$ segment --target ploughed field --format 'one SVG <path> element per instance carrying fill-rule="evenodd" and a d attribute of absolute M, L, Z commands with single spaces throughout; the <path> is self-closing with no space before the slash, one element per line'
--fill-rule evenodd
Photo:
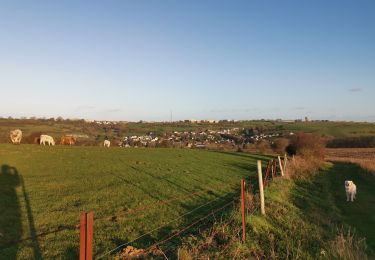
<path fill-rule="evenodd" d="M 361 166 L 365 170 L 375 174 L 375 148 L 333 148 L 329 149 L 326 149 L 326 153 L 325 156 L 327 160 L 338 162 L 348 162 L 357 164 Z"/>
<path fill-rule="evenodd" d="M 238 195 L 240 178 L 252 176 L 255 180 L 256 168 L 256 160 L 267 158 L 241 153 L 231 153 L 176 149 L 135 149 L 91 147 L 68 147 L 64 146 L 44 147 L 33 145 L 18 145 L 0 144 L 0 259 L 36 259 L 40 258 L 53 259 L 73 259 L 79 256 L 79 230 L 75 227 L 79 222 L 79 214 L 83 211 L 93 211 L 95 215 L 94 234 L 94 255 L 99 256 L 121 244 L 128 242 L 149 231 L 168 222 L 168 226 L 150 233 L 135 242 L 132 246 L 144 248 L 186 225 L 196 218 L 207 215 L 210 211 L 223 205 Z M 201 205 L 206 205 L 197 209 Z"/>

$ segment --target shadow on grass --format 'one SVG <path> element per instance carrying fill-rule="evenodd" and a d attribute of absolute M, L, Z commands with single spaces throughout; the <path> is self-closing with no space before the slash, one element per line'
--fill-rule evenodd
<path fill-rule="evenodd" d="M 1 196 L 0 211 L 0 255 L 5 257 L 7 259 L 16 259 L 18 250 L 20 245 L 19 241 L 22 237 L 22 232 L 23 234 L 20 202 L 17 195 L 16 188 L 21 185 L 23 198 L 25 203 L 27 214 L 28 224 L 30 231 L 30 235 L 33 239 L 31 241 L 33 252 L 33 259 L 42 259 L 39 243 L 36 237 L 36 231 L 30 203 L 22 176 L 18 172 L 16 168 L 5 164 L 1 166 L 0 181 L 0 192 Z"/>

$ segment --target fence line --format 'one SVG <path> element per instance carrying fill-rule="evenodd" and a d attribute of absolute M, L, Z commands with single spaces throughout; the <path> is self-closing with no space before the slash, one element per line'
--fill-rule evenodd
<path fill-rule="evenodd" d="M 212 212 L 177 231 L 171 234 L 164 239 L 153 244 L 143 251 L 149 254 L 151 250 L 169 241 L 173 238 L 179 235 L 211 216 L 214 216 L 215 213 L 220 211 L 232 204 L 236 199 L 232 199 L 231 201 L 227 203 L 223 206 L 212 211 Z M 129 242 L 122 244 L 98 257 L 97 259 L 101 259 L 134 242 L 145 236 L 150 234 L 157 230 L 162 228 L 169 224 L 174 222 L 211 203 L 223 197 L 220 197 L 216 199 L 202 205 L 164 224 L 141 235 Z M 268 163 L 265 177 L 263 180 L 262 175 L 258 176 L 259 185 L 261 186 L 265 185 L 266 187 L 269 174 L 272 171 L 271 179 L 277 177 L 277 169 L 279 165 L 280 171 L 280 176 L 284 176 L 285 170 L 282 165 L 280 156 L 276 160 L 272 160 Z M 169 202 L 167 201 L 173 201 L 179 199 L 178 197 L 163 201 L 161 201 L 161 205 Z M 258 161 L 258 169 L 261 173 L 261 165 Z M 284 155 L 284 166 L 285 168 L 287 158 Z M 140 210 L 148 209 L 147 205 Z M 190 194 L 185 197 L 190 197 L 195 194 Z M 261 211 L 264 215 L 264 205 Z M 198 191 L 197 194 L 202 193 L 202 191 Z M 250 215 L 254 214 L 255 208 L 254 210 Z M 224 251 L 229 247 L 224 247 Z M 154 204 L 151 208 L 156 206 Z M 206 192 L 210 190 L 205 190 Z M 163 251 L 164 257 L 165 255 Z"/>
<path fill-rule="evenodd" d="M 182 199 L 187 199 L 202 194 L 211 192 L 221 186 L 217 185 L 206 189 L 197 191 L 192 193 L 184 194 L 163 200 L 159 200 L 127 211 L 100 217 L 95 220 L 102 220 L 111 217 L 120 217 L 146 211 L 156 207 L 170 203 L 174 201 L 185 201 Z M 98 257 L 100 259 L 111 254 L 119 249 L 124 247 L 155 231 L 160 229 L 171 223 L 175 222 L 205 206 L 206 206 L 225 197 L 224 195 L 197 207 L 188 212 L 183 214 L 172 220 L 165 223 L 164 224 L 141 235 L 129 242 L 122 244 Z M 80 224 L 72 225 L 59 226 L 50 230 L 39 233 L 35 235 L 14 241 L 9 241 L 5 243 L 5 246 L 1 247 L 0 250 L 8 248 L 20 243 L 46 236 L 50 234 L 57 233 L 68 230 L 75 230 L 81 228 Z M 278 164 L 276 160 L 270 160 L 268 163 L 266 173 L 263 180 L 260 176 L 259 182 L 267 186 L 267 181 L 269 177 L 272 179 L 277 176 L 277 166 L 280 166 L 281 176 L 283 176 L 286 171 L 287 156 L 285 155 L 283 159 L 284 165 L 281 162 L 280 156 L 278 156 Z M 235 201 L 235 199 L 233 199 L 224 206 L 199 219 L 191 224 L 176 232 L 175 232 L 165 239 L 154 244 L 149 248 L 157 246 L 162 244 L 177 236 L 210 216 L 214 216 L 215 213 L 225 208 Z M 250 215 L 251 215 L 256 211 L 254 210 Z M 271 176 L 268 175 L 272 172 Z"/>
<path fill-rule="evenodd" d="M 199 206 L 188 212 L 183 214 L 176 218 L 163 224 L 163 225 L 157 227 L 145 233 L 130 241 L 120 245 L 113 249 L 105 253 L 97 258 L 97 259 L 101 259 L 106 256 L 111 254 L 116 251 L 138 240 L 143 237 L 152 233 L 155 231 L 167 226 L 169 224 L 175 222 L 192 213 L 203 207 L 208 205 L 225 197 L 226 196 L 221 196 L 204 204 Z"/>
<path fill-rule="evenodd" d="M 159 200 L 155 202 L 147 203 L 149 204 L 139 206 L 134 209 L 131 209 L 131 211 L 121 212 L 120 213 L 103 216 L 96 219 L 98 221 L 105 219 L 107 219 L 114 216 L 117 217 L 124 217 L 128 215 L 137 214 L 135 213 L 146 211 L 150 209 L 155 208 L 162 205 L 168 204 L 174 201 L 182 201 L 182 199 L 186 199 L 200 195 L 206 193 L 211 192 L 215 189 L 220 187 L 222 186 L 218 185 L 205 189 L 201 190 L 191 193 L 185 194 L 167 199 L 165 200 Z"/>
<path fill-rule="evenodd" d="M 260 186 L 260 193 L 264 192 L 263 191 L 263 183 L 266 187 L 270 171 L 272 172 L 271 179 L 275 178 L 277 174 L 277 168 L 279 165 L 280 171 L 280 175 L 284 177 L 285 167 L 283 170 L 283 164 L 282 164 L 280 156 L 277 156 L 278 162 L 277 164 L 277 160 L 273 160 L 269 161 L 267 166 L 266 173 L 263 180 L 262 176 L 261 161 L 258 161 L 258 173 L 261 173 L 258 177 L 258 181 Z M 179 235 L 185 231 L 211 216 L 215 216 L 213 214 L 227 207 L 235 201 L 233 198 L 230 202 L 219 208 L 215 210 L 203 217 L 198 219 L 192 223 L 175 232 L 171 234 L 166 238 L 153 244 L 146 249 L 145 252 L 150 253 L 150 249 L 151 250 Z M 192 210 L 148 232 L 143 234 L 129 242 L 122 244 L 98 257 L 97 259 L 101 259 L 106 256 L 111 254 L 116 251 L 136 241 L 145 236 L 150 234 L 155 231 L 164 227 L 169 224 L 178 220 L 185 216 L 190 214 L 195 211 L 217 200 L 215 199 Z M 242 180 L 241 187 L 241 197 L 244 198 L 244 184 Z M 260 198 L 263 203 L 261 203 L 261 213 L 264 214 L 264 199 Z M 286 165 L 287 157 L 284 155 L 284 168 Z M 164 204 L 169 202 L 167 201 L 172 201 L 178 198 L 173 198 L 162 203 Z M 254 214 L 255 210 L 250 214 L 250 215 Z M 228 248 L 226 246 L 223 251 L 224 251 Z M 244 239 L 245 234 L 242 234 Z M 245 225 L 243 221 L 242 226 Z M 244 203 L 243 199 L 241 203 Z M 196 193 L 200 193 L 200 191 Z"/>
<path fill-rule="evenodd" d="M 100 221 L 114 216 L 121 217 L 145 211 L 150 209 L 155 208 L 161 205 L 167 204 L 171 202 L 200 195 L 205 193 L 212 192 L 216 188 L 221 187 L 218 185 L 216 186 L 210 187 L 206 189 L 197 191 L 192 193 L 185 194 L 164 200 L 160 200 L 156 202 L 152 202 L 134 209 L 131 211 L 103 216 L 95 219 L 95 221 Z M 5 245 L 0 247 L 0 250 L 6 249 L 18 244 L 31 240 L 44 237 L 50 234 L 59 233 L 63 231 L 70 230 L 76 230 L 80 229 L 80 222 L 75 224 L 67 225 L 64 226 L 60 225 L 49 230 L 43 231 L 33 236 L 26 237 L 15 241 L 8 241 L 3 244 Z"/>
<path fill-rule="evenodd" d="M 224 209 L 230 205 L 236 200 L 234 199 L 227 203 L 223 206 L 213 211 L 205 216 L 201 218 L 200 218 L 187 226 L 175 232 L 171 235 L 167 237 L 167 238 L 157 242 L 147 248 L 145 251 L 149 251 L 155 247 L 165 243 L 166 242 L 177 236 L 190 228 L 194 226 L 200 222 L 208 218 L 218 212 Z"/>
<path fill-rule="evenodd" d="M 233 217 L 232 219 L 224 223 L 224 225 L 229 225 L 236 220 Z M 173 248 L 169 247 L 167 250 L 163 250 L 162 252 L 167 253 L 176 248 Z M 205 223 L 201 223 L 197 225 L 193 225 L 197 228 L 203 225 Z M 146 253 L 150 253 L 151 250 L 152 252 L 152 248 L 150 247 L 147 248 L 148 252 Z M 157 249 L 161 250 L 159 246 L 156 246 L 155 249 Z M 182 235 L 183 231 L 179 234 L 175 236 Z M 234 200 L 230 203 L 234 203 L 236 201 Z M 170 242 L 173 244 L 176 244 L 177 246 L 177 243 Z M 241 228 L 240 229 L 239 227 L 238 232 L 240 232 Z M 207 216 L 211 214 L 212 216 L 212 211 L 211 213 L 207 215 Z M 166 242 L 168 242 L 167 240 Z"/>

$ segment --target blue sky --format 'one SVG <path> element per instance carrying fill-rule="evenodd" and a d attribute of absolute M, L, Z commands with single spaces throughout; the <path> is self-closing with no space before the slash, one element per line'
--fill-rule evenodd
<path fill-rule="evenodd" d="M 0 103 L 0 116 L 34 116 L 121 120 L 169 120 L 172 109 L 173 119 L 217 119 L 300 118 L 306 116 L 316 119 L 375 121 L 375 1 L 219 1 L 215 0 L 192 1 L 142 0 L 122 1 L 18 1 L 0 1 L 0 86 L 2 99 Z"/>

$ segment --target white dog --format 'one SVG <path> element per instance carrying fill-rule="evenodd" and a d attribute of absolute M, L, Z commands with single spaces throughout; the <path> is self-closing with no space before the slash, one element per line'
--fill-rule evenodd
<path fill-rule="evenodd" d="M 355 198 L 356 194 L 357 191 L 356 186 L 353 181 L 349 180 L 346 180 L 345 183 L 345 188 L 347 199 L 347 201 L 351 201 L 353 202 Z"/>

